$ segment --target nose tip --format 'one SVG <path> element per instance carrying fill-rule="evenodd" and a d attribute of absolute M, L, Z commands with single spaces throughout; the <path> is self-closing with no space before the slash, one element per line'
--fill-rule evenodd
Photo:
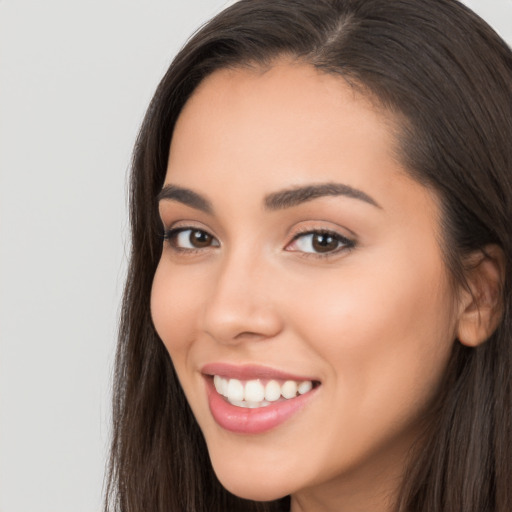
<path fill-rule="evenodd" d="M 244 308 L 244 305 L 239 302 L 228 308 L 226 304 L 221 310 L 216 303 L 214 308 L 209 308 L 205 325 L 205 330 L 208 334 L 219 342 L 232 344 L 239 343 L 245 340 L 262 340 L 270 338 L 276 335 L 280 332 L 280 324 L 274 312 L 267 308 L 263 307 L 257 310 L 254 308 Z"/>
<path fill-rule="evenodd" d="M 224 344 L 235 344 L 247 341 L 255 341 L 268 339 L 277 335 L 283 329 L 282 320 L 275 299 L 270 299 L 271 290 L 264 278 L 251 277 L 246 271 L 243 277 L 225 274 L 218 280 L 210 296 L 206 302 L 203 319 L 203 330 L 217 341 Z"/>

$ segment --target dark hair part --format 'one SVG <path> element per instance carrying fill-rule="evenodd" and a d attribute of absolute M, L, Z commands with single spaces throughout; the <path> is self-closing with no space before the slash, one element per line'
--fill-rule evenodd
<path fill-rule="evenodd" d="M 511 307 L 512 285 L 512 52 L 487 24 L 456 0 L 243 0 L 228 8 L 202 28 L 178 54 L 159 86 L 147 112 L 135 147 L 131 180 L 132 251 L 123 305 L 115 375 L 114 402 L 114 426 L 106 509 L 127 512 L 184 512 L 283 511 L 290 505 L 287 498 L 271 503 L 257 503 L 240 499 L 225 491 L 214 476 L 203 438 L 182 391 L 166 349 L 155 332 L 150 315 L 150 289 L 161 251 L 160 224 L 155 198 L 163 185 L 173 128 L 183 106 L 201 81 L 217 69 L 255 64 L 265 66 L 282 56 L 305 62 L 325 72 L 339 75 L 402 119 L 399 141 L 402 160 L 413 177 L 439 194 L 443 218 L 443 244 L 447 265 L 457 282 L 464 281 L 464 255 L 497 243 L 506 255 L 506 273 L 502 293 L 503 313 L 500 325 L 488 341 L 474 350 L 455 343 L 443 388 L 424 442 L 413 458 L 395 508 L 401 512 L 509 512 L 512 508 L 512 340 Z"/>

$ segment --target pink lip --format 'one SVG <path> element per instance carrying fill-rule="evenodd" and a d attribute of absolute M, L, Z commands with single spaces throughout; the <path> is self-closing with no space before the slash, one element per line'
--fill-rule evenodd
<path fill-rule="evenodd" d="M 235 365 L 227 363 L 210 363 L 202 367 L 201 373 L 208 376 L 218 375 L 225 378 L 234 378 L 240 380 L 263 379 L 289 380 L 302 381 L 319 381 L 309 376 L 295 375 L 285 372 L 267 367 L 256 365 Z"/>
<path fill-rule="evenodd" d="M 263 379 L 295 380 L 299 381 L 314 380 L 308 377 L 294 375 L 264 367 L 250 365 L 236 366 L 223 364 L 210 364 L 203 367 L 202 372 L 205 377 L 206 389 L 210 411 L 217 424 L 226 430 L 241 434 L 260 434 L 273 429 L 287 420 L 304 407 L 316 394 L 318 386 L 307 393 L 288 400 L 276 402 L 264 407 L 251 409 L 235 406 L 231 404 L 214 389 L 212 375 L 219 375 L 226 378 L 235 378 L 240 380 Z"/>

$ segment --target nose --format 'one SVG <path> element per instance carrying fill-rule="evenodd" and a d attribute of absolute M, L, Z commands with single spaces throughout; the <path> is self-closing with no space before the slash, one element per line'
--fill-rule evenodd
<path fill-rule="evenodd" d="M 261 262 L 254 261 L 254 258 L 245 258 L 240 255 L 233 255 L 230 259 L 220 263 L 212 282 L 212 287 L 205 304 L 203 319 L 203 330 L 218 342 L 225 344 L 236 344 L 250 340 L 254 341 L 272 338 L 281 332 L 283 323 L 273 285 L 275 281 L 273 273 Z"/>

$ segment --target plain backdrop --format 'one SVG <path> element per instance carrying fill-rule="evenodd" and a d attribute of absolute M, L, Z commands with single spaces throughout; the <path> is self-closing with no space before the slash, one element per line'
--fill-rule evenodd
<path fill-rule="evenodd" d="M 99 512 L 110 425 L 110 388 L 119 306 L 126 266 L 128 231 L 126 208 L 126 182 L 131 150 L 143 113 L 159 80 L 174 55 L 193 31 L 225 5 L 225 0 L 0 0 L 0 512 Z M 512 39 L 512 0 L 467 0 L 467 4 L 483 16 L 511 43 Z"/>

